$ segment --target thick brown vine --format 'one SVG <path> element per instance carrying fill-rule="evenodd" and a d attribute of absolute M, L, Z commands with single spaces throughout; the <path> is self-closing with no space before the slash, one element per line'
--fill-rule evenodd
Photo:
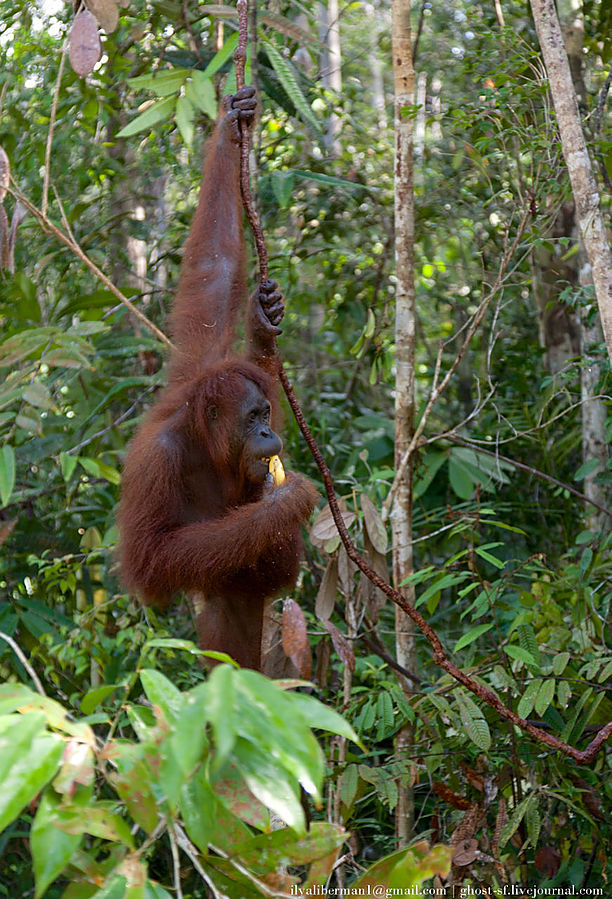
<path fill-rule="evenodd" d="M 603 726 L 595 737 L 582 752 L 519 716 L 509 708 L 490 690 L 467 675 L 449 659 L 437 634 L 416 608 L 410 604 L 400 592 L 376 573 L 360 554 L 352 541 L 344 522 L 334 487 L 331 472 L 311 432 L 280 358 L 277 352 L 279 378 L 298 425 L 322 476 L 331 512 L 343 544 L 349 557 L 367 578 L 406 613 L 425 636 L 433 650 L 433 661 L 459 683 L 492 708 L 501 716 L 528 734 L 535 740 L 573 759 L 580 765 L 591 763 L 612 733 L 612 721 Z M 250 149 L 248 132 L 242 134 L 241 177 L 241 189 L 245 211 L 255 239 L 259 261 L 260 279 L 262 283 L 268 280 L 268 258 L 265 240 L 257 212 L 250 192 L 248 163 Z M 247 41 L 247 0 L 237 0 L 237 7 L 239 26 L 239 43 L 234 55 L 237 87 L 243 86 Z"/>

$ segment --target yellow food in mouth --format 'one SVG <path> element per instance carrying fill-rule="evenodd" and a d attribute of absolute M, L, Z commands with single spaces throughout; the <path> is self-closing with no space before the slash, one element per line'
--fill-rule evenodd
<path fill-rule="evenodd" d="M 279 456 L 275 455 L 271 457 L 262 459 L 262 461 L 267 462 L 269 472 L 272 476 L 275 487 L 281 486 L 285 481 L 285 474 L 283 466 Z"/>

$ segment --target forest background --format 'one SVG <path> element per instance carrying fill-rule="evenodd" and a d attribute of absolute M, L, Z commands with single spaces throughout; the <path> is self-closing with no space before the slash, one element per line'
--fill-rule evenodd
<path fill-rule="evenodd" d="M 461 883 L 486 896 L 506 886 L 610 891 L 611 753 L 605 744 L 585 766 L 514 726 L 434 664 L 430 645 L 352 565 L 324 505 L 322 478 L 287 409 L 284 450 L 291 464 L 320 484 L 322 497 L 295 597 L 305 614 L 285 603 L 284 645 L 312 648 L 314 692 L 296 692 L 223 664 L 205 682 L 187 601 L 160 617 L 121 592 L 117 576 L 115 515 L 125 446 L 165 375 L 164 324 L 198 187 L 202 148 L 222 95 L 233 90 L 237 22 L 233 7 L 171 0 L 87 0 L 88 11 L 58 0 L 0 1 L 0 161 L 1 317 L 0 458 L 0 895 L 60 897 L 277 896 L 308 887 L 449 889 Z M 428 2 L 401 5 L 412 95 L 394 118 L 393 28 L 390 2 L 267 2 L 249 10 L 258 40 L 246 67 L 263 103 L 251 156 L 252 180 L 268 245 L 271 273 L 286 294 L 287 313 L 279 346 L 309 423 L 333 475 L 349 534 L 370 564 L 418 607 L 461 670 L 538 730 L 582 750 L 612 718 L 610 365 L 531 9 L 513 0 Z M 612 162 L 609 103 L 612 9 L 601 0 L 559 0 L 558 13 L 604 217 L 609 227 Z M 408 137 L 410 170 L 399 177 L 393 161 L 399 133 Z M 306 834 L 298 786 L 315 797 L 312 826 Z"/>

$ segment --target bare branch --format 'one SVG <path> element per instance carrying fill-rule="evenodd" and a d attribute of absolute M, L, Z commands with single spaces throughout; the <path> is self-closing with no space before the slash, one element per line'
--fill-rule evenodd
<path fill-rule="evenodd" d="M 50 178 L 51 154 L 58 102 L 65 61 L 69 46 L 69 36 L 66 36 L 62 50 L 59 65 L 57 80 L 52 103 L 46 147 L 44 176 L 43 183 L 43 190 L 41 208 L 42 215 L 46 217 L 48 205 L 48 197 Z"/>
<path fill-rule="evenodd" d="M 72 251 L 125 307 L 149 330 L 163 343 L 170 348 L 173 346 L 169 338 L 134 305 L 94 263 L 87 255 L 71 233 L 66 233 L 59 228 L 15 186 L 14 181 L 8 190 L 37 220 L 44 231 L 51 234 Z"/>

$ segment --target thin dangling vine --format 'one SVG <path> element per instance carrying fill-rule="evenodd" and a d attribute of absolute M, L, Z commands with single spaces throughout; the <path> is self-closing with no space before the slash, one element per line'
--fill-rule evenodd
<path fill-rule="evenodd" d="M 612 720 L 603 726 L 584 751 L 580 751 L 519 716 L 509 708 L 488 688 L 469 677 L 449 659 L 437 634 L 417 609 L 412 606 L 399 591 L 377 574 L 357 550 L 347 530 L 334 488 L 331 472 L 312 434 L 284 368 L 277 348 L 276 354 L 279 378 L 297 423 L 322 476 L 331 513 L 348 556 L 368 579 L 406 613 L 425 636 L 433 650 L 433 661 L 455 680 L 496 711 L 501 716 L 528 734 L 535 740 L 575 760 L 577 764 L 590 764 L 612 734 Z M 250 145 L 248 131 L 243 129 L 241 145 L 241 189 L 244 208 L 256 243 L 261 284 L 268 280 L 268 253 L 260 221 L 251 195 L 249 179 L 249 159 Z M 247 16 L 247 0 L 237 0 L 239 39 L 234 55 L 237 88 L 243 87 L 248 37 Z"/>

